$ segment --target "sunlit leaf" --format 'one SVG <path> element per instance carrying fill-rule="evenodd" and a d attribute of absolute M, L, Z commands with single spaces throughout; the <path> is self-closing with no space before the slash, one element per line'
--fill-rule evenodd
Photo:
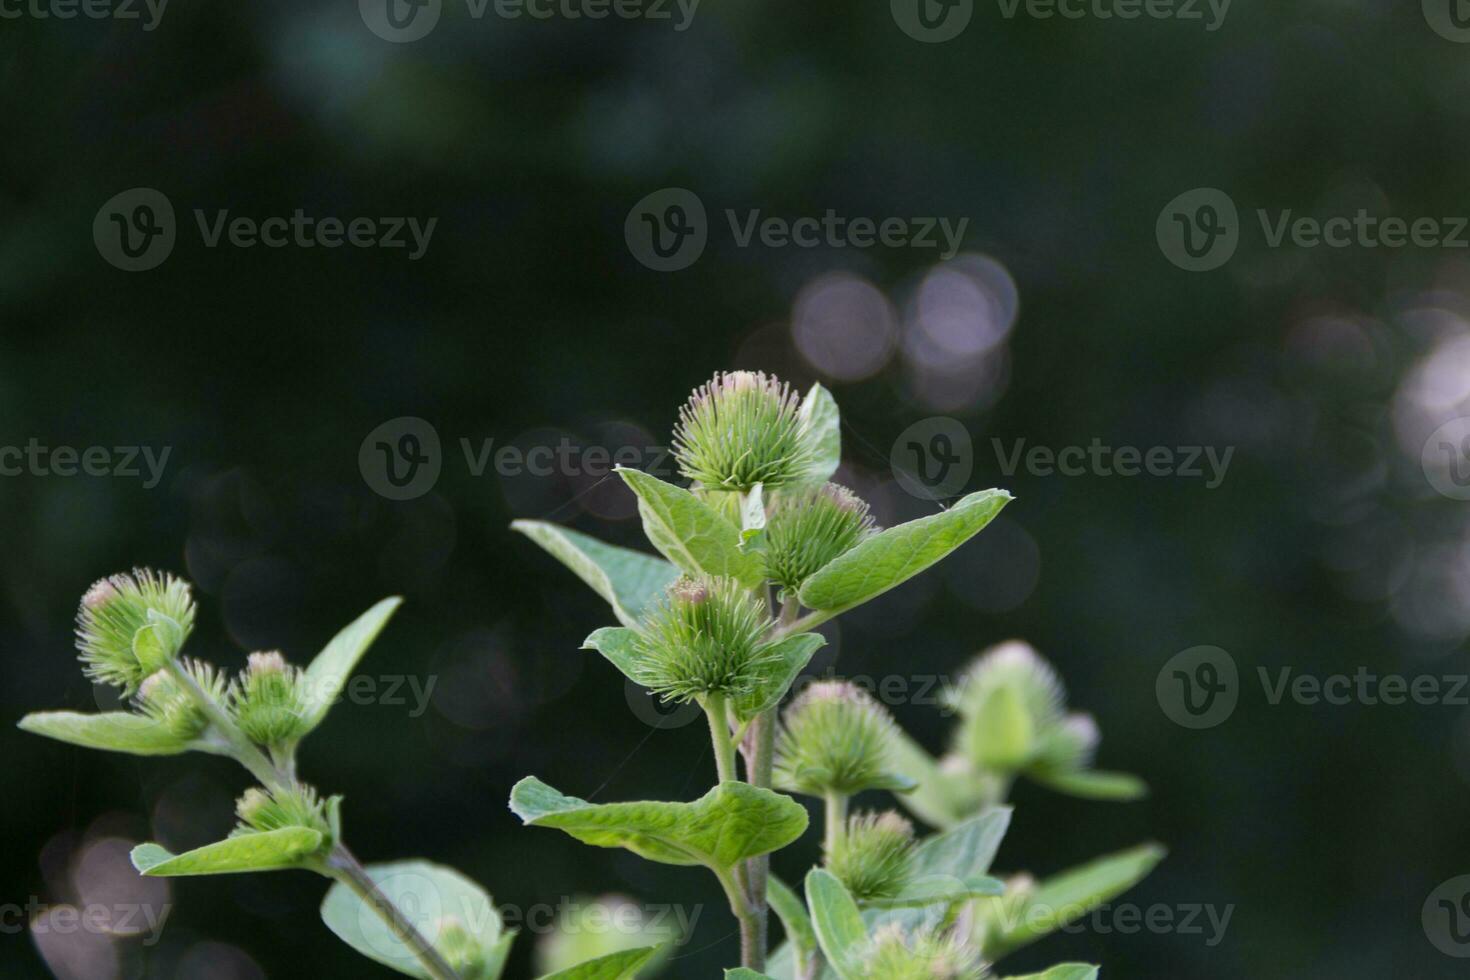
<path fill-rule="evenodd" d="M 551 523 L 531 520 L 515 520 L 510 527 L 525 535 L 566 566 L 610 604 L 618 620 L 625 626 L 634 626 L 645 608 L 667 589 L 679 575 L 679 569 L 664 559 L 629 549 L 607 544 L 589 536 Z"/>

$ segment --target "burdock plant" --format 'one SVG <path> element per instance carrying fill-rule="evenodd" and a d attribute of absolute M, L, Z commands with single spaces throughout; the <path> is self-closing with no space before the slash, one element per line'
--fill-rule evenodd
<path fill-rule="evenodd" d="M 513 524 L 605 598 L 618 625 L 594 630 L 585 643 L 625 676 L 665 701 L 697 703 L 706 716 L 714 756 L 713 788 L 694 801 L 590 803 L 528 776 L 511 789 L 510 808 L 529 826 L 556 828 L 594 847 L 623 847 L 650 861 L 707 869 L 719 881 L 739 926 L 742 965 L 725 976 L 743 980 L 976 980 L 1004 955 L 1072 921 L 1141 880 L 1163 854 L 1148 844 L 1051 878 L 992 877 L 991 866 L 1012 815 L 1004 800 L 1015 778 L 1025 776 L 1077 797 L 1133 799 L 1144 790 L 1136 778 L 1091 768 L 1100 736 L 1090 716 L 1068 713 L 1057 673 L 1025 644 L 1011 643 L 982 656 L 962 680 L 951 706 L 960 716 L 949 752 L 938 760 L 902 732 L 885 706 L 850 682 L 832 678 L 809 683 L 781 708 L 824 640 L 817 627 L 924 572 L 984 529 L 1012 498 L 1001 489 L 978 491 L 929 516 L 878 531 L 859 497 L 830 481 L 840 464 L 838 406 L 819 384 L 802 397 L 769 375 L 722 373 L 696 391 L 679 414 L 674 448 L 687 488 L 629 468 L 617 472 L 636 497 L 643 528 L 658 556 L 605 544 L 578 532 L 534 520 Z M 486 892 L 454 870 L 416 860 L 363 868 L 344 843 L 341 796 L 324 796 L 297 776 L 296 749 L 316 728 L 400 600 L 384 599 L 341 632 L 304 668 L 275 652 L 253 653 L 235 678 L 181 652 L 195 621 L 188 584 L 170 576 L 141 572 L 105 579 L 86 593 L 78 616 L 78 648 L 88 676 L 121 689 L 132 709 L 91 715 L 54 711 L 26 716 L 20 727 L 74 744 L 148 756 L 197 751 L 233 757 L 255 778 L 235 807 L 239 825 L 226 839 L 176 856 L 155 843 L 137 846 L 132 861 L 146 875 L 196 875 L 296 868 L 333 878 L 321 915 L 331 930 L 362 953 L 407 975 L 432 980 L 497 980 L 513 940 Z M 545 980 L 626 980 L 661 965 L 668 948 L 620 944 L 593 959 L 559 968 Z M 799 891 L 770 874 L 769 856 L 801 839 L 810 824 L 806 807 L 780 790 L 822 800 L 822 861 L 805 875 Z M 935 832 L 923 834 L 892 808 L 848 812 L 855 796 L 888 793 Z M 1067 963 L 1028 980 L 1092 980 L 1098 968 Z M 771 950 L 772 912 L 783 926 L 784 943 Z"/>
<path fill-rule="evenodd" d="M 529 776 L 511 791 L 511 808 L 527 825 L 556 828 L 596 847 L 624 847 L 651 861 L 706 868 L 719 879 L 740 929 L 742 966 L 726 974 L 744 980 L 892 980 L 981 977 L 996 958 L 1047 930 L 995 914 L 1007 886 L 988 872 L 1010 817 L 1003 790 L 1018 772 L 1085 782 L 1096 728 L 1060 711 L 1059 684 L 1049 689 L 1041 673 L 1004 677 L 977 669 L 962 693 L 965 724 L 952 759 L 936 761 L 902 733 L 885 707 L 850 683 L 835 679 L 812 683 L 780 708 L 823 640 L 816 627 L 927 570 L 982 530 L 1012 498 L 1003 490 L 978 491 L 927 517 L 879 531 L 860 497 L 830 481 L 840 462 L 838 406 L 819 384 L 801 398 L 777 379 L 755 372 L 731 372 L 700 386 L 679 413 L 673 447 L 686 487 L 623 467 L 617 472 L 636 497 L 645 535 L 661 557 L 605 544 L 576 531 L 533 520 L 513 524 L 603 596 L 620 625 L 596 629 L 584 644 L 657 698 L 698 703 L 707 717 L 713 747 L 715 786 L 694 802 L 588 803 Z M 804 878 L 805 898 L 770 874 L 769 855 L 796 842 L 809 827 L 807 809 L 778 789 L 818 798 L 824 803 L 823 862 Z M 1154 849 L 1125 867 L 1108 865 L 1080 884 L 1073 878 L 1067 902 L 1084 910 L 1138 881 L 1158 857 Z M 909 808 L 940 831 L 920 838 L 909 821 L 890 810 L 848 814 L 852 797 L 877 791 L 920 799 Z M 1097 968 L 1071 964 L 1047 972 L 1046 980 L 1085 980 Z M 784 925 L 785 944 L 771 952 L 770 913 Z"/>

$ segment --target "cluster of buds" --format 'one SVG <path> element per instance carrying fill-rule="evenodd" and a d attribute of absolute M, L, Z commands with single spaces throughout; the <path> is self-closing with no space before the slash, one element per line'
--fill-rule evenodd
<path fill-rule="evenodd" d="M 871 950 L 864 958 L 863 976 L 886 980 L 981 980 L 986 974 L 985 966 L 978 950 L 961 936 L 951 932 L 922 927 L 909 933 L 899 923 L 891 923 L 877 929 L 870 940 Z"/>
<path fill-rule="evenodd" d="M 781 492 L 773 501 L 766 525 L 764 550 L 768 577 L 789 593 L 795 593 L 808 577 L 863 540 L 875 528 L 868 505 L 845 487 L 829 482 L 819 488 Z"/>
<path fill-rule="evenodd" d="M 76 632 L 79 654 L 89 678 L 121 688 L 126 695 L 134 694 L 146 678 L 158 672 L 177 656 L 194 625 L 194 606 L 189 585 L 181 579 L 143 569 L 98 580 L 84 595 L 78 612 Z"/>
<path fill-rule="evenodd" d="M 859 903 L 895 898 L 903 891 L 913 875 L 915 845 L 913 824 L 892 810 L 880 812 L 857 813 L 849 817 L 842 833 L 836 835 L 824 857 L 825 867 L 842 882 Z"/>
<path fill-rule="evenodd" d="M 192 740 L 201 736 L 209 725 L 208 719 L 196 698 L 167 670 L 159 670 L 144 680 L 134 699 L 135 705 L 145 715 L 163 724 L 171 734 L 182 740 Z M 205 662 L 183 658 L 180 665 L 197 687 L 217 702 L 223 702 L 227 695 L 228 687 L 225 679 L 214 666 Z"/>
<path fill-rule="evenodd" d="M 719 374 L 696 390 L 680 412 L 672 446 L 682 474 L 703 490 L 748 491 L 760 483 L 768 491 L 803 481 L 815 463 L 818 449 L 800 413 L 801 399 L 788 385 L 762 373 L 741 371 Z"/>
<path fill-rule="evenodd" d="M 305 679 L 301 669 L 288 664 L 279 652 L 257 652 L 249 655 L 246 668 L 231 687 L 229 694 L 229 710 L 240 729 L 254 742 L 268 746 L 290 746 L 306 733 Z"/>
<path fill-rule="evenodd" d="M 956 751 L 983 769 L 1009 774 L 1026 771 L 1067 771 L 1086 767 L 1091 763 L 1100 735 L 1090 715 L 1065 713 L 1065 691 L 1054 669 L 1026 643 L 1012 640 L 984 654 L 967 673 L 957 689 L 952 705 L 962 716 Z"/>
<path fill-rule="evenodd" d="M 811 684 L 786 707 L 777 739 L 774 767 L 775 784 L 788 791 L 821 797 L 831 794 L 847 796 L 869 789 L 907 790 L 913 785 L 892 771 L 891 758 L 899 732 L 888 711 L 858 686 L 845 681 L 826 681 Z"/>
<path fill-rule="evenodd" d="M 239 823 L 232 836 L 280 830 L 286 828 L 299 827 L 318 831 L 323 837 L 322 850 L 329 849 L 333 842 L 334 832 L 333 821 L 328 814 L 332 800 L 322 801 L 313 787 L 299 784 L 288 789 L 272 792 L 256 787 L 249 788 L 236 803 L 236 813 Z"/>
<path fill-rule="evenodd" d="M 762 672 L 775 658 L 762 650 L 762 639 L 770 620 L 763 606 L 734 580 L 685 577 L 673 583 L 662 602 L 655 604 L 641 624 L 636 679 L 665 700 L 686 702 L 707 695 L 735 697 L 750 693 L 762 678 Z"/>

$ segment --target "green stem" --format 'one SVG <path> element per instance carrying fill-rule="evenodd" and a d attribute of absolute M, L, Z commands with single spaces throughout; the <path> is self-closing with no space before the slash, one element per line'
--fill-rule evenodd
<path fill-rule="evenodd" d="M 845 794 L 829 791 L 825 795 L 824 853 L 831 854 L 845 831 L 849 797 Z"/>
<path fill-rule="evenodd" d="M 416 957 L 433 980 L 460 980 L 458 975 L 441 954 L 379 889 L 352 853 L 339 842 L 334 847 L 327 860 L 327 874 L 348 887 L 373 909 L 393 933 Z"/>
<path fill-rule="evenodd" d="M 704 697 L 702 703 L 709 725 L 714 752 L 717 774 L 717 781 L 722 783 L 737 779 L 735 748 L 730 730 L 726 708 L 726 701 L 723 695 L 709 694 Z"/>
<path fill-rule="evenodd" d="M 739 885 L 729 871 L 716 870 L 716 874 L 727 895 L 731 908 L 739 923 L 741 947 L 741 965 L 758 971 L 764 968 L 764 950 L 760 948 L 759 941 L 762 930 L 761 917 L 750 904 L 744 889 Z"/>
<path fill-rule="evenodd" d="M 353 854 L 340 841 L 335 843 L 324 864 L 318 862 L 314 868 L 346 885 L 365 900 L 390 929 L 414 954 L 433 980 L 460 980 L 458 975 L 436 950 L 377 888 Z M 274 763 L 239 728 L 223 706 L 175 659 L 166 666 L 170 676 L 193 698 L 231 755 L 272 793 L 289 789 L 294 783 L 294 752 L 288 753 L 281 767 Z"/>

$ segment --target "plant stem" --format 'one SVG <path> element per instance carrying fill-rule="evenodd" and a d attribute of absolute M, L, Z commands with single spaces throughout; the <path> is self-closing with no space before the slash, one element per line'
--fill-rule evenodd
<path fill-rule="evenodd" d="M 709 694 L 704 697 L 702 705 L 708 720 L 714 752 L 717 774 L 717 781 L 721 783 L 737 779 L 735 749 L 731 734 L 726 709 L 726 702 L 723 695 Z"/>
<path fill-rule="evenodd" d="M 414 954 L 434 980 L 461 980 L 436 949 L 377 888 L 355 857 L 339 840 L 334 845 L 325 862 L 315 861 L 311 867 L 345 884 L 366 901 L 392 931 Z M 215 731 L 229 749 L 232 756 L 271 792 L 286 790 L 294 784 L 294 753 L 288 753 L 284 767 L 276 765 L 239 728 L 222 705 L 175 659 L 166 665 L 170 676 L 194 699 Z"/>
<path fill-rule="evenodd" d="M 824 852 L 830 856 L 845 830 L 849 797 L 844 794 L 828 791 L 825 796 Z"/>
<path fill-rule="evenodd" d="M 739 923 L 741 947 L 741 965 L 759 971 L 764 968 L 764 951 L 759 944 L 762 917 L 751 905 L 745 891 L 728 872 L 716 871 L 717 876 L 724 888 L 732 910 Z"/>
<path fill-rule="evenodd" d="M 403 914 L 401 910 L 381 892 L 356 858 L 342 843 L 338 842 L 334 846 L 326 862 L 327 874 L 348 887 L 373 909 L 393 933 L 416 957 L 433 980 L 459 980 L 459 976 L 438 951 Z"/>

